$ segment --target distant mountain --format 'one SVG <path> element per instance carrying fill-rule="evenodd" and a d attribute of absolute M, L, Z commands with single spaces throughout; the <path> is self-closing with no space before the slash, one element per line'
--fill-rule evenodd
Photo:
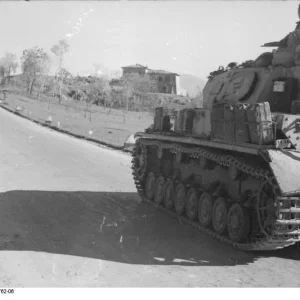
<path fill-rule="evenodd" d="M 194 97 L 198 94 L 199 90 L 199 88 L 202 90 L 206 83 L 206 80 L 202 78 L 193 75 L 185 74 L 179 74 L 179 84 L 180 88 L 186 90 L 188 94 L 190 97 Z"/>

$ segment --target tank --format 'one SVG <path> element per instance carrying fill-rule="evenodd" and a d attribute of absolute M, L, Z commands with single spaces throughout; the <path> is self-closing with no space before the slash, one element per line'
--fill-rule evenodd
<path fill-rule="evenodd" d="M 231 63 L 211 73 L 203 90 L 203 108 L 191 109 L 182 109 L 175 114 L 173 122 L 167 111 L 161 108 L 156 109 L 153 125 L 141 132 L 135 133 L 136 143 L 133 153 L 132 166 L 134 179 L 138 192 L 143 200 L 176 217 L 183 223 L 195 228 L 221 242 L 242 250 L 251 251 L 274 250 L 290 246 L 300 241 L 300 47 L 300 22 L 297 22 L 296 29 L 278 42 L 266 43 L 262 47 L 274 47 L 274 51 L 262 53 L 257 59 L 247 61 L 241 64 Z"/>

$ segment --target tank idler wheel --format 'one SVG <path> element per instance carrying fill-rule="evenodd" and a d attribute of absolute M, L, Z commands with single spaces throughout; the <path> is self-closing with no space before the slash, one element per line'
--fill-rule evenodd
<path fill-rule="evenodd" d="M 171 210 L 174 206 L 174 201 L 175 189 L 175 185 L 173 181 L 169 179 L 166 183 L 165 185 L 164 192 L 164 204 L 167 209 Z"/>
<path fill-rule="evenodd" d="M 188 218 L 188 219 L 193 220 L 197 217 L 198 209 L 198 194 L 197 189 L 193 188 L 192 188 L 188 190 L 188 191 L 186 199 L 186 214 Z"/>
<path fill-rule="evenodd" d="M 228 210 L 226 201 L 224 198 L 218 197 L 214 203 L 212 210 L 212 222 L 214 230 L 219 234 L 223 234 L 226 229 L 227 225 L 227 218 Z"/>
<path fill-rule="evenodd" d="M 145 158 L 143 154 L 140 154 L 138 157 L 138 163 L 139 167 L 143 167 L 145 164 Z"/>
<path fill-rule="evenodd" d="M 179 215 L 181 215 L 184 213 L 186 204 L 185 202 L 186 200 L 186 189 L 183 183 L 179 183 L 175 190 L 174 204 L 176 213 Z"/>
<path fill-rule="evenodd" d="M 141 154 L 139 154 L 134 157 L 132 161 L 133 162 L 132 169 L 135 170 L 135 174 L 140 181 L 143 179 L 144 172 L 143 171 L 145 163 L 145 159 L 143 155 Z"/>
<path fill-rule="evenodd" d="M 227 228 L 230 239 L 234 242 L 240 242 L 246 239 L 248 234 L 249 234 L 250 228 L 250 218 L 246 209 L 239 204 L 236 203 L 231 206 L 228 213 L 227 220 Z"/>
<path fill-rule="evenodd" d="M 201 196 L 199 200 L 198 209 L 198 219 L 201 225 L 207 226 L 211 223 L 212 217 L 212 210 L 213 204 L 212 197 L 209 193 L 205 192 L 201 195 Z"/>
<path fill-rule="evenodd" d="M 156 181 L 155 190 L 155 192 L 154 199 L 157 204 L 162 204 L 164 196 L 164 192 L 165 180 L 163 176 L 159 176 Z"/>
<path fill-rule="evenodd" d="M 146 195 L 149 200 L 153 200 L 155 192 L 155 186 L 156 180 L 155 176 L 153 172 L 150 172 L 147 178 L 145 191 L 146 193 Z"/>

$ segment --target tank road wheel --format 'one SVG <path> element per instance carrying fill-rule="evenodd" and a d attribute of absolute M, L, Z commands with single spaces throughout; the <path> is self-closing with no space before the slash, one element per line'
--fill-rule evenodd
<path fill-rule="evenodd" d="M 212 222 L 214 230 L 218 233 L 221 234 L 226 230 L 227 222 L 227 218 L 228 210 L 226 201 L 224 198 L 218 197 L 220 198 L 217 198 L 213 206 L 212 211 Z"/>
<path fill-rule="evenodd" d="M 154 175 L 155 174 L 151 172 L 151 174 L 150 172 L 147 178 L 146 185 L 146 195 L 149 200 L 153 200 L 155 192 L 155 186 L 156 180 Z"/>
<path fill-rule="evenodd" d="M 156 181 L 155 192 L 154 199 L 157 204 L 161 204 L 163 201 L 164 196 L 164 192 L 165 180 L 163 176 L 159 176 Z"/>
<path fill-rule="evenodd" d="M 258 220 L 261 231 L 267 236 L 272 232 L 274 224 L 274 222 L 276 218 L 276 209 L 275 204 L 276 194 L 272 184 L 267 180 L 266 180 L 261 184 L 257 198 L 256 207 Z"/>
<path fill-rule="evenodd" d="M 174 198 L 175 190 L 175 186 L 173 181 L 169 179 L 166 183 L 165 185 L 164 192 L 164 204 L 167 209 L 171 210 L 173 208 L 174 204 Z"/>
<path fill-rule="evenodd" d="M 236 203 L 231 206 L 228 213 L 227 222 L 227 228 L 230 239 L 234 242 L 239 242 L 244 240 L 247 236 L 250 230 L 250 218 L 247 213 L 245 208 L 244 208 L 239 204 Z"/>
<path fill-rule="evenodd" d="M 194 188 L 190 188 L 187 194 L 186 201 L 186 212 L 188 219 L 193 220 L 197 217 L 198 207 L 198 193 L 196 189 Z"/>
<path fill-rule="evenodd" d="M 199 200 L 198 209 L 198 219 L 201 225 L 207 226 L 210 224 L 212 217 L 212 196 L 208 193 L 204 192 L 201 196 Z"/>
<path fill-rule="evenodd" d="M 186 198 L 186 189 L 183 183 L 181 183 L 176 187 L 175 191 L 175 195 L 174 200 L 175 210 L 178 215 L 182 215 L 184 212 L 185 211 L 185 207 L 186 203 L 185 204 Z"/>

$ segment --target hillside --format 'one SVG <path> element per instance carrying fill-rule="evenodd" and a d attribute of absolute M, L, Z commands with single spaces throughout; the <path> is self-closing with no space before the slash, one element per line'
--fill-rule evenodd
<path fill-rule="evenodd" d="M 179 109 L 185 107 L 189 107 L 191 102 L 190 98 L 178 95 L 157 93 L 139 93 L 138 98 L 142 101 L 144 109 L 145 108 L 160 106 L 167 107 L 171 109 Z M 92 83 L 90 84 L 85 80 L 89 80 L 89 77 L 81 77 L 77 79 L 76 84 L 73 82 L 64 83 L 62 91 L 62 96 L 64 100 L 71 100 L 71 92 L 80 89 L 87 90 Z M 23 74 L 19 74 L 10 78 L 10 83 L 9 85 L 6 78 L 6 83 L 5 88 L 10 89 L 21 94 L 26 94 L 27 86 L 27 78 Z M 46 76 L 35 82 L 33 90 L 32 96 L 37 96 L 39 90 L 41 85 L 41 79 L 45 85 L 45 90 L 44 95 L 52 97 L 54 90 L 53 82 L 54 76 Z M 112 95 L 112 96 L 114 100 L 114 96 Z"/>

